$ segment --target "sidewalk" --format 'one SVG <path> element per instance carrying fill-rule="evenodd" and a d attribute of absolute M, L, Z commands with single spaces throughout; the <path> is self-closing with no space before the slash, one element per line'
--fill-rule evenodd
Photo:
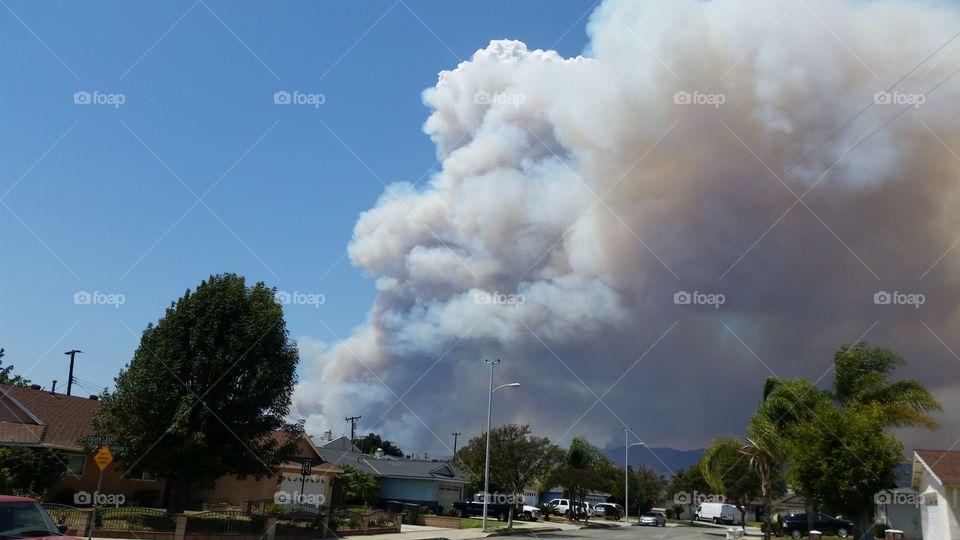
<path fill-rule="evenodd" d="M 372 540 L 463 540 L 479 538 L 485 538 L 489 536 L 509 536 L 502 522 L 493 521 L 492 525 L 498 527 L 490 532 L 484 532 L 479 528 L 456 529 L 403 524 L 401 528 L 401 533 L 379 534 L 368 538 Z M 518 521 L 513 524 L 514 533 L 532 532 L 541 531 L 572 530 L 580 529 L 580 525 L 554 522 L 526 522 Z"/>

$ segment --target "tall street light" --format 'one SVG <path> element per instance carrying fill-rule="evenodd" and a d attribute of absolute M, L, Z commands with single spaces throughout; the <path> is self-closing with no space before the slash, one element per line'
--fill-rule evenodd
<path fill-rule="evenodd" d="M 628 486 L 629 480 L 629 465 L 628 452 L 630 447 L 637 446 L 644 446 L 645 442 L 637 442 L 632 444 L 628 442 L 629 428 L 624 428 L 625 438 L 625 493 L 624 502 L 625 500 L 624 510 L 625 522 L 629 523 L 629 490 Z"/>
<path fill-rule="evenodd" d="M 486 360 L 484 361 L 490 365 L 490 372 L 488 402 L 485 457 L 484 482 L 482 531 L 488 532 L 487 522 L 488 517 L 489 483 L 489 475 L 491 438 L 490 436 L 491 428 L 492 399 L 494 392 L 503 388 L 515 388 L 521 386 L 518 382 L 501 385 L 495 388 L 493 386 L 493 376 L 494 366 L 500 363 L 500 358 L 494 361 Z"/>

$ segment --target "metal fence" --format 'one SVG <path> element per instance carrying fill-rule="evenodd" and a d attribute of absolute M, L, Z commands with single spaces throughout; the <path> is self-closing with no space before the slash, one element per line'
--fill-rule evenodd
<path fill-rule="evenodd" d="M 76 530 L 78 535 L 86 532 L 80 530 L 83 526 L 85 522 L 82 511 L 75 507 L 67 505 L 51 503 L 43 503 L 42 506 L 47 512 L 56 524 L 61 525 L 65 525 L 70 529 Z"/>
<path fill-rule="evenodd" d="M 131 507 L 102 507 L 97 509 L 96 528 L 103 529 L 134 531 L 174 532 L 176 528 L 176 516 L 163 510 L 153 508 Z"/>
<path fill-rule="evenodd" d="M 196 532 L 226 534 L 234 533 L 245 534 L 259 534 L 264 532 L 265 526 L 265 517 L 234 511 L 208 511 L 187 516 L 186 533 Z"/>

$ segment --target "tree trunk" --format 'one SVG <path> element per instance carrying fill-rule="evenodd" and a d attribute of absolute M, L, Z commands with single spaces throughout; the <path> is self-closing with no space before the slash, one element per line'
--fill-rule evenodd
<path fill-rule="evenodd" d="M 857 520 L 857 525 L 860 529 L 857 537 L 861 540 L 874 540 L 871 514 L 867 512 L 860 515 Z M 854 534 L 853 531 L 849 531 L 852 538 Z"/>
<path fill-rule="evenodd" d="M 185 479 L 175 478 L 167 481 L 172 484 L 172 493 L 169 498 L 167 505 L 167 511 L 174 514 L 182 512 L 186 508 L 189 484 L 189 480 Z"/>
<path fill-rule="evenodd" d="M 161 503 L 161 506 L 165 508 L 170 508 L 170 501 L 173 484 L 172 478 L 169 478 L 164 481 L 164 485 Z"/>
<path fill-rule="evenodd" d="M 764 521 L 765 525 L 764 530 L 764 536 L 765 540 L 770 540 L 772 531 L 771 530 L 772 523 L 771 518 L 771 499 L 768 492 L 764 497 Z"/>
<path fill-rule="evenodd" d="M 807 518 L 808 532 L 811 530 L 814 530 L 814 522 L 815 524 L 814 515 L 814 508 L 813 503 L 809 500 L 805 500 L 805 509 Z"/>
<path fill-rule="evenodd" d="M 514 512 L 515 506 L 511 505 L 508 510 L 507 515 L 507 530 L 512 530 L 513 521 L 514 517 Z"/>
<path fill-rule="evenodd" d="M 741 516 L 741 527 L 744 532 L 745 532 L 745 518 L 747 510 L 747 506 L 739 506 L 738 509 L 740 510 Z"/>

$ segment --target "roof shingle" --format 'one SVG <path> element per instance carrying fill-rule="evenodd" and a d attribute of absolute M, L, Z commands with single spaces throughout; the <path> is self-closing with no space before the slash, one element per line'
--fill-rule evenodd
<path fill-rule="evenodd" d="M 922 460 L 945 485 L 956 485 L 960 484 L 960 451 L 929 450 L 918 449 L 914 451 Z"/>
<path fill-rule="evenodd" d="M 44 426 L 38 426 L 27 424 L 3 423 L 0 427 L 0 441 L 21 443 L 31 442 L 59 448 L 82 450 L 81 437 L 93 434 L 90 418 L 100 405 L 99 401 L 80 397 L 52 393 L 48 391 L 0 384 L 0 392 L 17 400 L 42 422 Z M 18 437 L 23 438 L 29 433 L 33 435 L 33 440 L 17 440 Z M 36 437 L 38 428 L 42 430 L 38 441 Z"/>

